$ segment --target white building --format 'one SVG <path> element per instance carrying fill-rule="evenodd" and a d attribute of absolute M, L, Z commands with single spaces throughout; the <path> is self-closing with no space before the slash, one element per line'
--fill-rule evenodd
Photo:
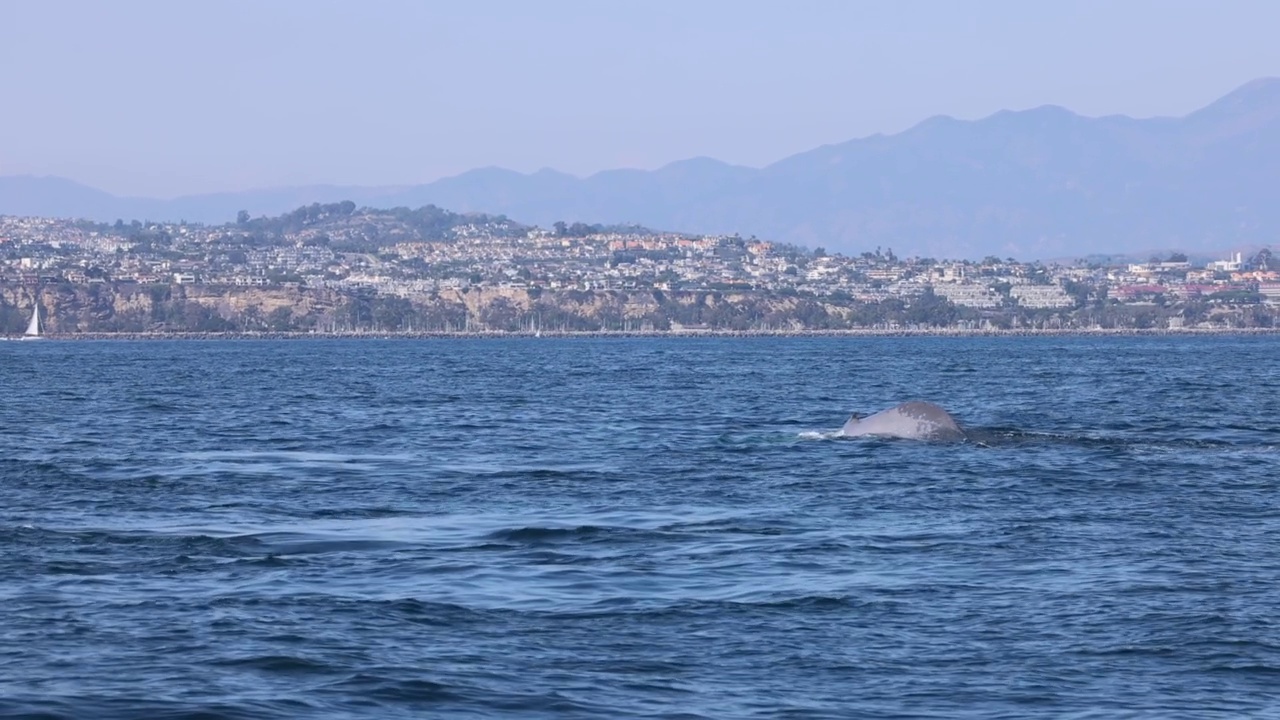
<path fill-rule="evenodd" d="M 1211 270 L 1223 272 L 1236 272 L 1242 269 L 1243 265 L 1242 257 L 1242 253 L 1236 252 L 1229 259 L 1214 261 L 1208 264 L 1207 268 Z"/>
<path fill-rule="evenodd" d="M 946 283 L 934 285 L 933 288 L 935 295 L 945 298 L 954 304 L 960 306 L 983 308 L 999 307 L 1003 301 L 1002 296 L 987 286 L 975 284 Z"/>
<path fill-rule="evenodd" d="M 1010 291 L 1011 296 L 1016 299 L 1020 306 L 1033 309 L 1062 308 L 1074 306 L 1074 299 L 1059 286 L 1055 285 L 1013 285 Z"/>
<path fill-rule="evenodd" d="M 1259 294 L 1263 297 L 1266 303 L 1271 304 L 1280 304 L 1280 283 L 1260 283 L 1258 289 Z"/>

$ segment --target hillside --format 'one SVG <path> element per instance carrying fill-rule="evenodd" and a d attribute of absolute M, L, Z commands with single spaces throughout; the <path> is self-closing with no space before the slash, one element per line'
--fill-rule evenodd
<path fill-rule="evenodd" d="M 972 122 L 936 116 L 894 136 L 878 135 L 811 150 L 754 170 L 703 158 L 674 163 L 656 171 L 616 170 L 579 178 L 549 170 L 527 175 L 490 167 L 410 188 L 312 187 L 188 197 L 165 201 L 118 198 L 60 179 L 0 178 L 0 213 L 81 216 L 107 221 L 135 217 L 227 222 L 242 208 L 255 215 L 281 212 L 304 202 L 350 200 L 383 207 L 434 204 L 466 212 L 500 213 L 545 226 L 563 218 L 606 223 L 626 222 L 696 233 L 737 233 L 855 253 L 882 245 L 900 253 L 950 257 L 1014 256 L 1022 259 L 1177 248 L 1191 252 L 1273 243 L 1280 229 L 1280 78 L 1251 82 L 1206 107 L 1181 118 L 1084 117 L 1055 106 L 1003 112 Z"/>

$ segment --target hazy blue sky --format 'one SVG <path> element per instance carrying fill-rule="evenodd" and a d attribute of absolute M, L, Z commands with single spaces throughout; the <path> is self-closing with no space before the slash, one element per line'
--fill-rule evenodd
<path fill-rule="evenodd" d="M 650 168 L 698 155 L 756 167 L 817 145 L 903 129 L 935 113 L 970 118 L 1052 102 L 1084 114 L 1181 115 L 1251 79 L 1280 74 L 1280 3 L 1275 0 L 956 0 L 772 0 L 372 0 L 341 2 L 322 0 L 0 0 L 0 174 L 55 174 L 120 193 L 165 195 L 300 183 L 397 184 L 424 182 L 478 166 L 498 165 L 527 172 L 548 166 L 581 175 L 612 167 Z"/>

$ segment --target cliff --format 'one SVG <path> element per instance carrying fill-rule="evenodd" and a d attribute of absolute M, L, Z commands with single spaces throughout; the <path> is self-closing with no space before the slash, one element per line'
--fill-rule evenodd
<path fill-rule="evenodd" d="M 699 328 L 742 332 L 937 327 L 970 328 L 1164 328 L 1171 321 L 1240 327 L 1279 326 L 1277 308 L 1259 304 L 1255 296 L 1234 303 L 1201 300 L 1166 306 L 1117 304 L 1100 299 L 1069 309 L 1038 310 L 1016 307 L 978 310 L 956 306 L 929 291 L 915 298 L 862 302 L 848 296 L 819 297 L 796 293 L 633 290 L 546 290 L 505 287 L 446 289 L 409 298 L 364 291 L 343 292 L 317 288 L 63 283 L 46 285 L 38 290 L 45 330 L 50 335 L 72 336 L 85 333 L 404 332 L 660 331 Z M 0 285 L 0 334 L 21 334 L 30 318 L 33 288 L 19 285 Z"/>
<path fill-rule="evenodd" d="M 527 331 L 540 328 L 550 330 L 664 330 L 676 325 L 713 325 L 742 330 L 768 323 L 775 328 L 797 326 L 793 314 L 804 309 L 837 316 L 849 309 L 811 299 L 750 293 L 577 290 L 550 291 L 508 287 L 445 289 L 412 298 L 301 287 L 237 287 L 190 285 L 141 285 L 132 283 L 62 284 L 43 285 L 38 292 L 46 333 L 55 334 L 122 332 L 349 331 Z M 32 287 L 0 284 L 0 333 L 19 334 L 29 320 L 33 295 Z"/>

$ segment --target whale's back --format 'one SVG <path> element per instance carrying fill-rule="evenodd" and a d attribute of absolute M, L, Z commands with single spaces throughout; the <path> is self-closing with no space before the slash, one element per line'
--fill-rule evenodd
<path fill-rule="evenodd" d="M 942 408 L 934 404 L 921 401 L 910 401 L 863 418 L 851 418 L 840 431 L 842 435 L 854 437 L 861 436 L 873 436 L 942 441 L 956 441 L 964 439 L 964 433 L 952 417 Z"/>

